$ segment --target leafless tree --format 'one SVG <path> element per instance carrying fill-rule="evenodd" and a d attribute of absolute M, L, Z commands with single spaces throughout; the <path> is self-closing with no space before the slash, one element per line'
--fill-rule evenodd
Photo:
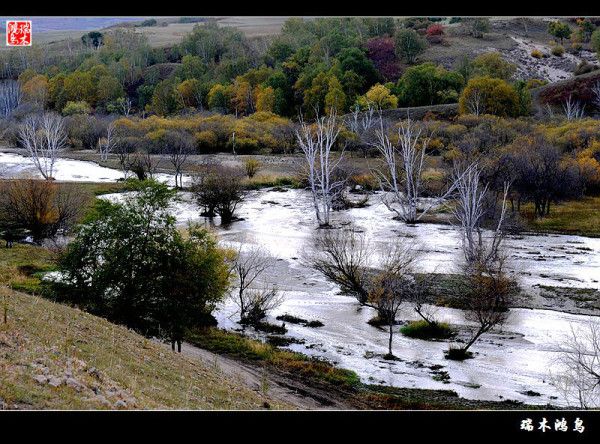
<path fill-rule="evenodd" d="M 486 212 L 485 204 L 488 191 L 488 185 L 481 185 L 481 169 L 477 163 L 473 163 L 462 170 L 456 165 L 454 174 L 457 193 L 457 201 L 453 212 L 460 225 L 462 248 L 466 263 L 473 264 L 480 260 L 491 260 L 498 255 L 500 246 L 504 233 L 502 229 L 505 221 L 507 205 L 507 200 L 510 184 L 505 181 L 500 213 L 496 227 L 490 240 L 483 239 L 482 223 Z"/>
<path fill-rule="evenodd" d="M 333 159 L 332 150 L 340 131 L 335 110 L 327 116 L 317 116 L 316 122 L 312 126 L 301 119 L 300 129 L 295 132 L 298 144 L 303 151 L 308 168 L 308 179 L 312 194 L 314 207 L 319 225 L 327 227 L 330 223 L 330 215 L 333 203 L 344 190 L 346 181 L 342 178 L 335 179 L 334 174 L 343 158 L 344 151 L 342 151 L 337 159 Z"/>
<path fill-rule="evenodd" d="M 373 103 L 369 102 L 365 111 L 361 111 L 361 107 L 357 104 L 351 109 L 351 113 L 346 117 L 345 122 L 346 126 L 357 136 L 356 147 L 361 150 L 365 158 L 368 156 L 374 136 L 375 118 L 375 107 Z"/>
<path fill-rule="evenodd" d="M 371 254 L 372 250 L 370 244 L 363 234 L 350 229 L 340 229 L 338 230 L 320 230 L 314 233 L 312 248 L 303 253 L 304 260 L 309 266 L 323 274 L 327 278 L 338 285 L 343 292 L 356 298 L 360 304 L 364 305 L 368 304 L 368 281 L 369 277 L 368 272 L 372 265 L 371 260 Z"/>
<path fill-rule="evenodd" d="M 55 163 L 60 153 L 65 147 L 67 136 L 65 129 L 64 120 L 60 115 L 53 113 L 46 113 L 39 115 L 31 115 L 26 118 L 20 127 L 19 132 L 19 139 L 21 143 L 28 151 L 34 164 L 45 179 L 52 179 L 54 170 Z"/>
<path fill-rule="evenodd" d="M 0 183 L 0 223 L 15 229 L 23 229 L 30 232 L 34 242 L 41 243 L 44 238 L 52 237 L 61 231 L 67 230 L 76 222 L 85 206 L 85 197 L 69 184 L 61 184 L 45 180 L 35 179 L 18 179 Z"/>
<path fill-rule="evenodd" d="M 240 322 L 251 324 L 260 321 L 266 314 L 269 310 L 274 308 L 282 302 L 282 298 L 280 293 L 275 286 L 270 288 L 266 286 L 259 287 L 257 281 L 264 272 L 273 266 L 276 259 L 261 247 L 252 247 L 247 251 L 238 250 L 232 264 L 231 269 L 236 281 L 237 292 L 232 295 L 232 299 L 239 308 L 240 318 Z"/>
<path fill-rule="evenodd" d="M 193 141 L 187 132 L 170 131 L 166 134 L 165 147 L 169 160 L 175 171 L 175 187 L 183 187 L 183 169 L 187 162 L 188 157 L 193 153 L 194 149 Z"/>
<path fill-rule="evenodd" d="M 135 174 L 139 180 L 144 180 L 148 178 L 152 179 L 157 172 L 164 158 L 163 153 L 157 154 L 151 153 L 149 149 L 146 148 L 127 154 L 128 160 L 128 164 L 127 169 Z"/>
<path fill-rule="evenodd" d="M 382 248 L 374 249 L 361 232 L 357 233 L 351 229 L 318 231 L 314 236 L 312 249 L 303 253 L 303 260 L 311 267 L 339 286 L 343 293 L 354 296 L 361 305 L 373 308 L 377 313 L 377 323 L 387 326 L 389 333 L 389 352 L 388 357 L 392 357 L 391 346 L 397 315 L 403 302 L 415 303 L 415 310 L 426 319 L 435 322 L 428 314 L 421 296 L 424 285 L 415 279 L 414 273 L 418 258 L 418 250 L 415 245 L 400 238 L 396 241 L 387 244 Z"/>
<path fill-rule="evenodd" d="M 591 320 L 586 326 L 576 329 L 571 325 L 570 334 L 559 347 L 559 355 L 555 372 L 551 372 L 551 379 L 553 383 L 562 394 L 569 405 L 577 405 L 584 409 L 600 407 L 600 324 Z"/>
<path fill-rule="evenodd" d="M 464 275 L 466 279 L 464 297 L 465 319 L 474 323 L 475 328 L 470 338 L 465 344 L 458 348 L 451 347 L 447 356 L 452 359 L 462 360 L 470 356 L 469 348 L 483 335 L 496 326 L 502 325 L 508 317 L 509 313 L 510 298 L 514 293 L 514 283 L 505 271 L 506 256 L 498 253 L 495 258 L 486 260 L 482 258 L 475 263 L 467 264 L 464 269 Z"/>
<path fill-rule="evenodd" d="M 597 109 L 600 109 L 600 81 L 597 81 L 592 88 L 592 94 L 593 96 L 592 101 L 594 105 L 595 105 Z"/>
<path fill-rule="evenodd" d="M 568 98 L 564 102 L 562 106 L 565 117 L 569 120 L 574 120 L 583 118 L 585 105 L 578 101 L 573 100 L 571 93 Z"/>
<path fill-rule="evenodd" d="M 131 110 L 132 106 L 132 102 L 130 98 L 126 97 L 118 101 L 118 104 L 120 108 L 123 115 L 127 117 L 130 115 Z"/>
<path fill-rule="evenodd" d="M 109 155 L 115 147 L 115 122 L 110 122 L 107 127 L 106 133 L 106 137 L 100 138 L 98 141 L 98 147 L 100 154 L 100 158 L 102 161 L 106 161 Z"/>
<path fill-rule="evenodd" d="M 361 111 L 359 104 L 352 108 L 351 112 L 346 119 L 346 123 L 351 131 L 357 134 L 368 130 L 375 125 L 375 105 L 369 102 L 365 111 Z"/>
<path fill-rule="evenodd" d="M 19 105 L 22 99 L 22 92 L 18 81 L 12 80 L 6 80 L 4 81 L 0 81 L 0 118 L 8 118 Z"/>
<path fill-rule="evenodd" d="M 403 221 L 409 223 L 417 222 L 429 211 L 437 205 L 454 191 L 456 184 L 452 184 L 444 194 L 434 199 L 418 213 L 418 207 L 422 189 L 422 179 L 427 147 L 431 138 L 423 135 L 423 128 L 409 118 L 398 125 L 398 145 L 393 144 L 382 119 L 380 115 L 379 128 L 376 133 L 378 138 L 374 144 L 382 155 L 386 166 L 385 171 L 373 169 L 374 175 L 378 178 L 382 191 L 386 192 L 383 199 L 384 204 Z"/>
<path fill-rule="evenodd" d="M 127 178 L 131 165 L 131 157 L 135 150 L 136 149 L 135 144 L 130 138 L 124 137 L 120 137 L 117 133 L 114 138 L 114 152 L 118 159 L 121 170 L 125 179 Z"/>
<path fill-rule="evenodd" d="M 391 360 L 394 356 L 392 349 L 394 329 L 398 313 L 403 303 L 415 300 L 415 294 L 420 291 L 419 285 L 414 276 L 414 268 L 417 258 L 417 250 L 409 243 L 398 240 L 397 242 L 389 244 L 379 251 L 380 260 L 379 269 L 373 276 L 369 286 L 368 302 L 377 310 L 379 321 L 386 325 L 388 329 L 388 354 L 384 357 Z"/>
<path fill-rule="evenodd" d="M 506 320 L 511 296 L 514 294 L 514 281 L 505 273 L 506 255 L 502 247 L 504 236 L 503 224 L 505 222 L 509 184 L 505 182 L 500 213 L 496 227 L 490 236 L 484 236 L 482 225 L 485 213 L 484 204 L 488 187 L 481 184 L 481 169 L 475 162 L 461 171 L 459 166 L 454 169 L 457 187 L 457 202 L 454 213 L 460 225 L 462 248 L 465 260 L 463 265 L 465 318 L 477 326 L 466 344 L 458 348 L 451 347 L 447 356 L 452 359 L 464 359 L 470 356 L 469 348 L 485 333 Z"/>

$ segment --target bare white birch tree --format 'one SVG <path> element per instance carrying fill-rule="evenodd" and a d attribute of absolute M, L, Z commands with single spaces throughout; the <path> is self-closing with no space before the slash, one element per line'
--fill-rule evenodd
<path fill-rule="evenodd" d="M 382 117 L 380 115 L 379 126 L 376 132 L 376 139 L 374 145 L 382 155 L 386 167 L 384 172 L 374 168 L 373 173 L 378 179 L 381 189 L 385 192 L 383 202 L 389 210 L 395 213 L 400 220 L 409 223 L 417 222 L 429 211 L 450 195 L 454 191 L 456 184 L 452 184 L 444 194 L 434 199 L 418 212 L 419 201 L 421 196 L 422 178 L 427 147 L 431 138 L 423 135 L 423 128 L 409 118 L 399 124 L 398 131 L 398 145 L 392 143 Z"/>
<path fill-rule="evenodd" d="M 0 118 L 8 118 L 21 102 L 22 98 L 22 94 L 19 82 L 12 80 L 8 80 L 6 81 L 0 81 Z"/>
<path fill-rule="evenodd" d="M 19 139 L 23 147 L 27 149 L 34 164 L 44 178 L 49 180 L 53 178 L 54 166 L 59 154 L 65 147 L 67 136 L 63 117 L 54 113 L 46 113 L 39 115 L 31 115 L 26 118 L 20 127 L 19 132 Z"/>
<path fill-rule="evenodd" d="M 132 102 L 130 98 L 126 97 L 127 98 L 123 98 L 118 101 L 118 105 L 120 108 L 123 115 L 127 117 L 130 115 L 131 110 L 132 106 Z"/>
<path fill-rule="evenodd" d="M 115 123 L 111 121 L 107 127 L 106 137 L 100 138 L 98 141 L 98 147 L 100 154 L 100 158 L 102 161 L 106 161 L 109 155 L 115 147 Z"/>
<path fill-rule="evenodd" d="M 346 119 L 346 123 L 351 131 L 357 134 L 368 130 L 374 126 L 375 122 L 374 116 L 375 110 L 375 106 L 369 102 L 366 110 L 361 112 L 360 106 L 358 104 L 352 108 L 352 111 Z"/>
<path fill-rule="evenodd" d="M 465 260 L 468 265 L 473 264 L 480 260 L 488 261 L 497 258 L 504 233 L 502 228 L 505 221 L 507 206 L 507 200 L 510 184 L 505 181 L 501 207 L 498 222 L 490 240 L 486 241 L 483 237 L 482 223 L 485 212 L 485 202 L 489 185 L 482 186 L 481 181 L 481 169 L 477 163 L 473 163 L 462 170 L 459 166 L 455 167 L 454 180 L 457 192 L 457 202 L 453 212 L 460 225 L 462 248 Z"/>
<path fill-rule="evenodd" d="M 336 179 L 334 175 L 344 155 L 343 149 L 337 159 L 333 159 L 332 150 L 340 131 L 335 110 L 327 116 L 318 116 L 314 124 L 310 125 L 301 119 L 300 124 L 300 129 L 295 132 L 298 144 L 303 151 L 308 168 L 308 178 L 317 219 L 320 226 L 330 226 L 330 215 L 333 203 L 343 192 L 346 181 L 342 179 Z"/>
<path fill-rule="evenodd" d="M 583 118 L 585 105 L 578 101 L 573 100 L 571 93 L 568 98 L 564 102 L 562 106 L 565 117 L 569 120 L 574 120 Z"/>
<path fill-rule="evenodd" d="M 472 356 L 468 349 L 484 334 L 507 319 L 509 312 L 510 299 L 514 294 L 514 283 L 505 271 L 506 255 L 501 248 L 504 237 L 503 226 L 506 214 L 509 183 L 505 182 L 501 210 L 496 228 L 488 238 L 484 238 L 482 224 L 485 213 L 485 200 L 488 187 L 481 185 L 481 170 L 477 164 L 473 163 L 461 171 L 459 167 L 455 167 L 455 182 L 457 189 L 457 202 L 454 213 L 460 224 L 462 247 L 465 260 L 462 275 L 466 278 L 463 299 L 465 318 L 476 326 L 470 339 L 459 347 L 451 346 L 447 354 L 448 358 L 461 360 Z"/>

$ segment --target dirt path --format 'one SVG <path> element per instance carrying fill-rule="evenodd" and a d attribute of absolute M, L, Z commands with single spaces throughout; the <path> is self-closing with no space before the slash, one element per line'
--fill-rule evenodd
<path fill-rule="evenodd" d="M 196 359 L 204 365 L 216 368 L 227 376 L 233 378 L 256 392 L 265 394 L 265 400 L 275 400 L 301 410 L 307 410 L 354 409 L 355 407 L 338 396 L 334 396 L 324 388 L 307 385 L 301 382 L 273 372 L 260 366 L 246 363 L 199 348 L 187 343 L 182 343 L 182 353 L 189 357 Z"/>

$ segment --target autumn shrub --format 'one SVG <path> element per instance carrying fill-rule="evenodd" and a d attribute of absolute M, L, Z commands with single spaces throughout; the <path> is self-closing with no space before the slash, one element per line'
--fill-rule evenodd
<path fill-rule="evenodd" d="M 520 99 L 518 94 L 514 87 L 504 80 L 498 78 L 484 77 L 475 77 L 470 80 L 461 94 L 459 101 L 459 112 L 462 114 L 490 114 L 503 117 L 515 117 L 519 115 L 520 111 Z"/>
<path fill-rule="evenodd" d="M 531 51 L 531 55 L 533 58 L 540 59 L 544 57 L 544 55 L 542 51 L 538 49 L 534 49 Z"/>
<path fill-rule="evenodd" d="M 551 52 L 554 56 L 561 57 L 562 57 L 565 51 L 563 46 L 559 45 L 557 45 L 552 47 Z"/>
<path fill-rule="evenodd" d="M 364 173 L 362 174 L 357 174 L 350 176 L 348 181 L 349 185 L 353 188 L 357 186 L 361 187 L 362 190 L 369 191 L 379 189 L 379 185 L 376 179 L 372 174 L 368 173 Z"/>
<path fill-rule="evenodd" d="M 443 35 L 444 33 L 444 26 L 438 23 L 436 23 L 431 25 L 426 29 L 426 36 Z"/>
<path fill-rule="evenodd" d="M 67 230 L 74 224 L 81 215 L 85 202 L 85 197 L 72 187 L 46 180 L 26 179 L 15 180 L 2 182 L 0 188 L 0 224 L 7 230 L 14 232 L 20 230 L 25 230 L 30 234 L 34 241 L 40 243 L 46 238 L 54 236 L 61 230 Z"/>
<path fill-rule="evenodd" d="M 256 159 L 252 158 L 245 160 L 245 167 L 246 173 L 249 178 L 253 178 L 262 166 L 261 162 Z"/>

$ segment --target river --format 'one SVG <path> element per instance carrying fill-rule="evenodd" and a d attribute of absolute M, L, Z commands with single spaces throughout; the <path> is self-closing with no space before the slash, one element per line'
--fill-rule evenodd
<path fill-rule="evenodd" d="M 323 322 L 324 326 L 313 328 L 287 323 L 288 335 L 298 340 L 290 349 L 327 359 L 343 367 L 356 371 L 363 381 L 400 387 L 452 389 L 465 398 L 492 400 L 510 399 L 535 404 L 565 405 L 565 401 L 550 382 L 551 369 L 556 369 L 557 350 L 571 330 L 599 321 L 597 317 L 551 310 L 513 308 L 505 325 L 500 329 L 485 335 L 472 347 L 476 358 L 460 362 L 445 360 L 443 354 L 449 343 L 406 338 L 399 334 L 394 335 L 394 352 L 401 360 L 389 362 L 380 357 L 387 351 L 387 333 L 366 323 L 374 314 L 371 309 L 359 307 L 353 298 L 339 294 L 339 289 L 303 263 L 302 253 L 316 227 L 310 196 L 305 190 L 272 190 L 250 191 L 236 213 L 241 219 L 226 227 L 220 227 L 218 219 L 211 222 L 200 216 L 191 193 L 182 192 L 171 210 L 181 225 L 193 221 L 214 226 L 220 238 L 229 243 L 258 244 L 270 251 L 278 260 L 262 279 L 275 284 L 285 293 L 284 303 L 270 314 L 269 321 L 277 323 L 276 316 L 285 313 Z M 505 245 L 510 254 L 509 269 L 524 289 L 539 285 L 585 288 L 600 288 L 600 239 L 566 235 L 526 235 L 508 236 Z M 392 215 L 375 194 L 367 207 L 334 213 L 334 225 L 352 224 L 372 241 L 375 248 L 399 236 L 410 239 L 421 251 L 420 265 L 423 271 L 442 273 L 458 271 L 460 256 L 458 231 L 450 225 L 430 224 L 406 225 L 392 219 Z M 60 160 L 57 171 L 62 180 L 110 180 L 111 173 L 120 178 L 120 173 L 89 162 Z M 220 305 L 216 314 L 220 326 L 232 330 L 240 330 L 234 303 L 227 301 Z M 460 310 L 436 307 L 438 319 L 460 327 L 460 336 L 466 335 L 469 326 Z M 0 176 L 23 174 L 24 168 L 21 159 L 0 155 Z M 405 306 L 399 318 L 404 321 L 416 318 L 411 306 Z M 123 193 L 102 196 L 113 201 L 125 198 Z M 250 329 L 246 333 L 257 336 L 263 335 Z"/>

